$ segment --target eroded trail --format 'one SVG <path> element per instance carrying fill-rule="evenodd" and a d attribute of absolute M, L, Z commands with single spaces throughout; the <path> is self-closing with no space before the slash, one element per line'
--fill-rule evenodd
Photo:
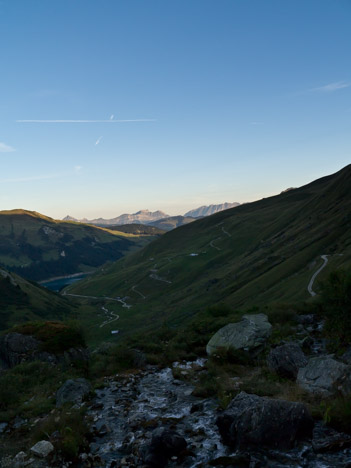
<path fill-rule="evenodd" d="M 323 260 L 324 261 L 322 265 L 313 275 L 309 283 L 307 288 L 310 295 L 312 296 L 316 296 L 316 294 L 313 290 L 313 285 L 316 278 L 319 274 L 326 266 L 328 262 L 328 255 L 321 255 L 321 257 Z"/>

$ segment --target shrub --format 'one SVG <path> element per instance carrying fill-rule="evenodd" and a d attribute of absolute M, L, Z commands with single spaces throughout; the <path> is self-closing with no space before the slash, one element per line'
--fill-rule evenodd
<path fill-rule="evenodd" d="M 351 340 L 351 271 L 338 270 L 331 273 L 326 281 L 321 284 L 321 295 L 320 302 L 322 313 L 326 320 L 326 324 L 325 329 L 330 337 L 334 342 L 334 346 L 337 347 L 349 344 Z"/>
<path fill-rule="evenodd" d="M 323 419 L 326 424 L 336 429 L 336 430 L 348 433 L 351 433 L 351 399 L 346 397 L 340 397 L 336 399 L 329 402 L 323 402 L 321 409 L 323 414 Z"/>
<path fill-rule="evenodd" d="M 207 314 L 213 317 L 224 317 L 228 316 L 231 312 L 231 310 L 229 306 L 225 304 L 217 304 L 215 305 L 209 306 L 207 309 Z"/>
<path fill-rule="evenodd" d="M 85 418 L 85 409 L 69 409 L 68 411 L 65 409 L 57 410 L 48 416 L 36 429 L 33 435 L 33 441 L 35 442 L 50 437 L 54 432 L 58 431 L 59 436 L 55 437 L 54 444 L 58 450 L 60 450 L 63 456 L 68 459 L 74 459 L 78 454 L 81 449 L 87 448 L 89 433 L 89 427 Z"/>
<path fill-rule="evenodd" d="M 28 322 L 14 327 L 11 331 L 27 335 L 32 335 L 42 343 L 41 349 L 50 353 L 59 354 L 72 347 L 85 347 L 85 342 L 82 331 L 78 323 L 74 321 L 71 321 L 65 324 L 65 323 L 57 321 L 49 321 L 45 322 Z"/>

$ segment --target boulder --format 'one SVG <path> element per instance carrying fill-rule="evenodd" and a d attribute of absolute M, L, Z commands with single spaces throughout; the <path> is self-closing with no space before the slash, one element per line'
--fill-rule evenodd
<path fill-rule="evenodd" d="M 9 366 L 7 367 L 13 367 L 25 361 L 30 360 L 35 352 L 37 352 L 41 343 L 32 336 L 30 336 L 12 332 L 5 335 L 0 338 L 0 356 L 4 362 Z"/>
<path fill-rule="evenodd" d="M 83 399 L 90 393 L 92 392 L 92 387 L 89 381 L 83 378 L 78 378 L 76 379 L 70 379 L 65 382 L 56 393 L 56 407 L 60 407 L 66 403 L 78 404 L 82 403 Z"/>
<path fill-rule="evenodd" d="M 43 440 L 38 442 L 29 450 L 36 456 L 42 458 L 46 458 L 50 453 L 54 451 L 54 447 L 49 441 Z"/>
<path fill-rule="evenodd" d="M 218 330 L 212 337 L 208 343 L 206 348 L 207 354 L 211 355 L 219 348 L 242 350 L 248 351 L 254 354 L 258 352 L 262 349 L 270 335 L 271 334 L 272 326 L 268 321 L 268 317 L 264 314 L 254 314 L 252 315 L 244 315 L 241 321 L 236 323 L 231 323 Z"/>
<path fill-rule="evenodd" d="M 308 361 L 303 352 L 298 344 L 294 343 L 286 343 L 271 350 L 267 358 L 267 364 L 270 369 L 278 374 L 279 376 L 290 379 L 295 380 L 297 376 L 299 368 L 306 366 Z"/>
<path fill-rule="evenodd" d="M 153 431 L 151 443 L 146 449 L 143 456 L 144 462 L 147 466 L 158 468 L 165 467 L 168 461 L 171 457 L 178 456 L 185 451 L 187 444 L 184 438 L 175 431 L 165 428 L 158 428 Z"/>
<path fill-rule="evenodd" d="M 269 447 L 283 450 L 292 448 L 299 441 L 311 438 L 314 424 L 313 420 L 304 404 L 281 400 L 267 398 L 242 392 L 231 401 L 225 412 L 217 418 L 217 424 L 224 443 L 238 449 L 246 449 L 249 447 Z"/>
<path fill-rule="evenodd" d="M 341 357 L 344 363 L 349 364 L 351 364 L 351 346 L 349 346 L 345 352 Z"/>
<path fill-rule="evenodd" d="M 351 391 L 351 366 L 335 360 L 332 356 L 327 355 L 311 358 L 305 367 L 299 369 L 297 377 L 297 383 L 305 390 L 314 394 L 326 397 L 332 396 L 339 392 L 344 395 L 348 395 Z"/>

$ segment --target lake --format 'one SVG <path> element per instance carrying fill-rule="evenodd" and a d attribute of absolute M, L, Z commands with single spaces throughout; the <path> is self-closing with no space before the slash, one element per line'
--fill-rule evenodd
<path fill-rule="evenodd" d="M 40 282 L 41 286 L 43 286 L 52 291 L 57 292 L 61 291 L 63 288 L 71 284 L 80 280 L 84 279 L 89 273 L 84 273 L 73 276 L 71 275 L 67 276 Z"/>

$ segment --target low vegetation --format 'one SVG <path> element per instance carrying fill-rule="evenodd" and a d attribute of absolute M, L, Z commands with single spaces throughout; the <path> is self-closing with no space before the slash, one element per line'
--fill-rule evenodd
<path fill-rule="evenodd" d="M 44 351 L 55 354 L 59 354 L 71 348 L 78 348 L 85 347 L 85 342 L 82 330 L 78 322 L 72 321 L 65 323 L 57 321 L 48 321 L 46 322 L 29 322 L 13 327 L 10 331 L 32 336 L 41 342 L 41 349 Z"/>

